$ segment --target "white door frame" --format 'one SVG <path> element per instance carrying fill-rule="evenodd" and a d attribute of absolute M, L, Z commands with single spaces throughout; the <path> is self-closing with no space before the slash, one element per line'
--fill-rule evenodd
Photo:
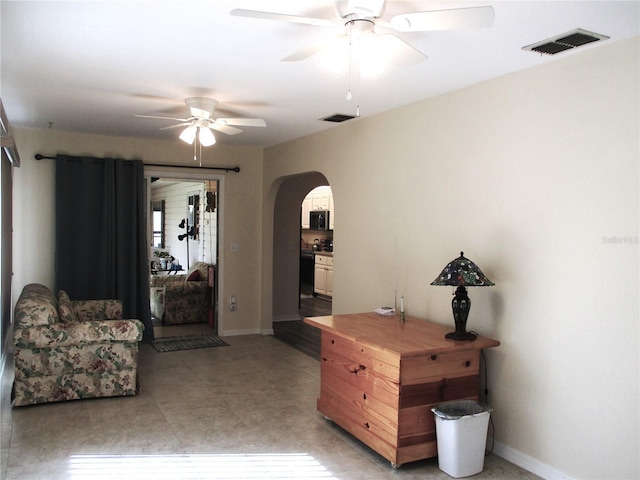
<path fill-rule="evenodd" d="M 218 281 L 215 288 L 217 289 L 216 296 L 217 302 L 224 297 L 224 262 L 224 250 L 219 247 L 224 244 L 224 236 L 225 194 L 225 176 L 221 174 L 217 174 L 203 167 L 203 169 L 184 168 L 172 166 L 160 166 L 156 165 L 150 166 L 144 165 L 144 175 L 146 179 L 154 177 L 163 178 L 181 179 L 187 181 L 199 181 L 214 180 L 218 181 L 218 213 L 217 246 L 219 255 L 216 264 Z M 217 308 L 217 332 L 224 332 L 224 308 Z M 147 200 L 151 199 L 151 182 L 147 181 Z"/>

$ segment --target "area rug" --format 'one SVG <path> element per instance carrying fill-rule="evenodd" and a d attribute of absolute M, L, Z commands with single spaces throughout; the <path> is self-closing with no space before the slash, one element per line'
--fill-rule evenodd
<path fill-rule="evenodd" d="M 230 345 L 216 335 L 201 334 L 201 335 L 182 336 L 172 337 L 164 337 L 158 338 L 151 344 L 156 351 L 161 353 L 166 352 L 213 347 L 224 346 Z"/>

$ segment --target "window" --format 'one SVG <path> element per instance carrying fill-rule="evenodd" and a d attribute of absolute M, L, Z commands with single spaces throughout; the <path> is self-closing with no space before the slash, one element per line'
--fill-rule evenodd
<path fill-rule="evenodd" d="M 200 195 L 193 193 L 195 194 L 189 194 L 187 200 L 188 207 L 187 212 L 190 229 L 193 233 L 189 233 L 192 235 L 191 239 L 198 240 L 199 238 L 200 216 Z"/>
<path fill-rule="evenodd" d="M 152 210 L 153 234 L 152 247 L 165 248 L 165 200 L 158 201 L 152 202 Z"/>

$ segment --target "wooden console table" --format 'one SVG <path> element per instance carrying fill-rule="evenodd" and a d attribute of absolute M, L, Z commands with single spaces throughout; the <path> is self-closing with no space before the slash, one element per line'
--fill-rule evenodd
<path fill-rule="evenodd" d="M 479 364 L 481 349 L 499 346 L 499 341 L 479 336 L 474 342 L 460 342 L 443 338 L 452 328 L 409 317 L 401 324 L 398 316 L 388 317 L 370 313 L 305 318 L 304 322 L 321 330 L 321 392 L 316 405 L 320 412 L 390 461 L 394 467 L 417 460 L 437 456 L 435 424 L 431 407 L 443 402 L 464 399 L 478 400 L 480 388 Z"/>

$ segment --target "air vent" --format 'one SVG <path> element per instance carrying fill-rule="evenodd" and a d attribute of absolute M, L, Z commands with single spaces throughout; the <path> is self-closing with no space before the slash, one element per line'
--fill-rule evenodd
<path fill-rule="evenodd" d="M 341 114 L 336 114 L 320 119 L 323 121 L 337 123 L 339 123 L 355 118 L 355 117 L 351 115 Z"/>
<path fill-rule="evenodd" d="M 563 51 L 579 47 L 596 41 L 608 39 L 610 37 L 580 29 L 561 34 L 551 38 L 523 47 L 523 50 L 527 50 L 550 55 L 554 55 Z"/>

